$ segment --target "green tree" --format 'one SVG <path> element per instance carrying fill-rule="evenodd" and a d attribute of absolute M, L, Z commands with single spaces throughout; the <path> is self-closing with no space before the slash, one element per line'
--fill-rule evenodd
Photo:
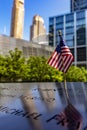
<path fill-rule="evenodd" d="M 7 81 L 19 81 L 17 80 L 21 79 L 22 75 L 23 72 L 24 74 L 25 63 L 25 59 L 22 55 L 22 51 L 19 51 L 16 47 L 14 51 L 10 50 L 9 53 L 10 54 L 6 56 L 5 61 L 6 62 L 5 66 L 6 70 L 7 70 L 6 75 L 5 77 Z"/>
<path fill-rule="evenodd" d="M 27 72 L 27 77 L 24 78 L 28 78 L 23 80 L 34 81 L 40 82 L 38 81 L 43 81 L 44 77 L 47 73 L 47 69 L 46 60 L 43 56 L 43 58 L 41 57 L 35 57 L 33 56 L 29 58 L 27 62 L 27 70 L 26 68 Z"/>
<path fill-rule="evenodd" d="M 66 77 L 67 81 L 72 82 L 78 82 L 76 81 L 85 82 L 86 80 L 86 75 L 87 73 L 83 73 L 85 72 L 85 69 L 74 66 L 71 66 L 66 74 Z"/>
<path fill-rule="evenodd" d="M 6 68 L 6 64 L 5 57 L 1 55 L 0 56 L 0 81 L 4 81 L 6 76 L 7 69 Z"/>
<path fill-rule="evenodd" d="M 23 56 L 21 51 L 16 48 L 14 49 L 16 50 L 10 50 L 8 55 L 4 56 L 0 55 L 0 81 L 7 81 L 11 82 L 16 81 L 22 80 L 20 81 L 41 82 L 62 82 L 63 80 L 63 73 L 54 68 L 49 66 L 47 63 L 47 59 L 44 57 L 40 57 L 32 56 L 30 57 L 26 60 Z M 87 70 L 83 67 L 80 68 L 75 66 L 71 66 L 66 74 L 66 80 L 70 82 L 75 82 L 79 81 L 82 82 L 87 82 Z"/>
<path fill-rule="evenodd" d="M 62 77 L 61 72 L 60 72 L 57 70 L 51 67 L 47 64 L 47 59 L 43 57 L 37 57 L 33 56 L 29 58 L 27 62 L 27 64 L 26 71 L 28 71 L 24 73 L 27 74 L 23 77 L 23 81 L 34 81 L 41 82 L 44 81 L 42 82 L 47 81 L 62 81 Z"/>

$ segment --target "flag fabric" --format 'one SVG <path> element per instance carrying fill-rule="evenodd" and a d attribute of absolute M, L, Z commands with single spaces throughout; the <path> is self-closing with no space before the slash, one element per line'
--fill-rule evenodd
<path fill-rule="evenodd" d="M 65 43 L 61 37 L 60 44 L 58 45 L 57 46 L 55 50 L 48 61 L 48 64 L 53 67 L 65 73 L 67 72 L 70 66 L 74 60 L 74 58 L 71 52 L 70 53 L 70 48 L 69 50 L 68 46 L 65 45 Z"/>

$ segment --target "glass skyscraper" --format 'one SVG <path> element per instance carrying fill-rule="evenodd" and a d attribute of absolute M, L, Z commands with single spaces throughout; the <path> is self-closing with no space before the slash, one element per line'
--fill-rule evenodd
<path fill-rule="evenodd" d="M 70 3 L 71 12 L 84 9 L 87 9 L 87 0 L 71 0 Z"/>
<path fill-rule="evenodd" d="M 57 47 L 55 46 L 60 43 L 59 42 L 58 30 L 61 30 L 63 35 L 63 37 L 66 43 L 69 47 L 74 56 L 74 64 L 78 66 L 83 66 L 87 68 L 87 10 L 77 10 L 79 11 L 69 13 L 67 14 L 56 16 L 50 17 L 49 20 L 49 45 L 52 46 Z"/>

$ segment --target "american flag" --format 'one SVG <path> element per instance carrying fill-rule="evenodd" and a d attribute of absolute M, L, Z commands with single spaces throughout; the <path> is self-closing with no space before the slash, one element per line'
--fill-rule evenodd
<path fill-rule="evenodd" d="M 69 50 L 68 46 L 65 45 L 65 43 L 61 37 L 60 44 L 58 45 L 57 46 L 55 50 L 48 61 L 48 64 L 53 67 L 65 73 L 66 73 L 69 68 L 71 64 L 74 60 L 74 58 L 71 52 L 70 53 L 70 48 Z"/>

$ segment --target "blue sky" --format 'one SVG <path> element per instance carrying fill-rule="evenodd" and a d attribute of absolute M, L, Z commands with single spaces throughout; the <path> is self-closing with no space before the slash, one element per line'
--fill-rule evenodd
<path fill-rule="evenodd" d="M 29 40 L 30 34 L 30 26 L 32 23 L 32 19 L 35 14 L 37 14 L 41 16 L 42 17 L 43 17 L 45 24 L 47 32 L 48 32 L 49 17 L 52 16 L 54 16 L 64 14 L 70 12 L 70 0 L 24 0 L 25 2 L 25 9 L 24 24 L 24 28 L 23 39 L 28 40 Z M 4 34 L 9 36 L 10 35 L 10 31 L 11 17 L 12 8 L 13 4 L 13 0 L 0 0 L 0 34 Z"/>

